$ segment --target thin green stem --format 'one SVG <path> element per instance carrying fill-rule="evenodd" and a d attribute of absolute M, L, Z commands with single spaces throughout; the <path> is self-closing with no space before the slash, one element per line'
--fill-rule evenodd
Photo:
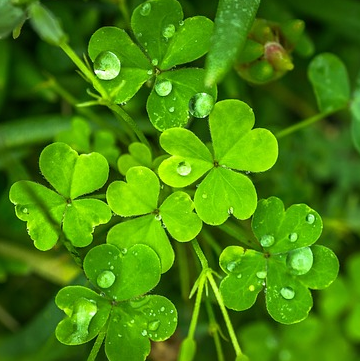
<path fill-rule="evenodd" d="M 205 255 L 204 254 L 196 238 L 191 241 L 191 242 L 194 249 L 200 261 L 201 265 L 204 271 L 205 270 L 208 268 L 208 262 Z"/>
<path fill-rule="evenodd" d="M 106 331 L 105 326 L 104 327 L 100 332 L 97 337 L 87 361 L 95 361 L 100 349 L 106 335 Z"/>
<path fill-rule="evenodd" d="M 223 315 L 224 320 L 229 333 L 230 338 L 234 348 L 236 355 L 237 356 L 241 356 L 242 352 L 239 344 L 234 330 L 228 313 L 217 285 L 211 272 L 207 276 L 207 277 L 215 295 L 215 297 L 218 303 L 220 308 Z"/>
<path fill-rule="evenodd" d="M 291 126 L 280 131 L 276 134 L 276 138 L 279 139 L 284 137 L 301 129 L 305 128 L 314 123 L 325 118 L 330 115 L 340 110 L 340 109 L 320 113 L 313 116 L 305 119 Z"/>
<path fill-rule="evenodd" d="M 64 238 L 62 243 L 63 243 L 66 248 L 67 249 L 77 265 L 82 269 L 83 269 L 83 263 L 79 253 L 78 252 L 71 242 L 67 240 Z"/>

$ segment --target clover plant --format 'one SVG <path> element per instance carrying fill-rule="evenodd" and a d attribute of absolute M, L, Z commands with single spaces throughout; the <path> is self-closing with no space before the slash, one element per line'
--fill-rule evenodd
<path fill-rule="evenodd" d="M 0 8 L 12 17 L 0 29 L 0 36 L 18 35 L 26 16 L 42 40 L 60 49 L 74 62 L 83 78 L 94 90 L 88 89 L 89 100 L 76 101 L 58 84 L 55 89 L 79 111 L 41 152 L 39 160 L 40 173 L 49 184 L 44 185 L 38 180 L 17 180 L 11 187 L 9 195 L 17 217 L 26 223 L 27 230 L 37 250 L 47 251 L 65 246 L 86 278 L 59 289 L 54 302 L 64 314 L 55 331 L 56 339 L 66 345 L 79 345 L 94 341 L 88 360 L 96 360 L 103 344 L 106 356 L 111 361 L 144 361 L 151 352 L 151 343 L 181 337 L 178 355 L 179 361 L 190 361 L 198 357 L 197 332 L 201 306 L 205 305 L 218 359 L 225 360 L 221 337 L 228 339 L 234 349 L 233 359 L 246 360 L 228 310 L 245 311 L 264 298 L 267 311 L 273 321 L 288 325 L 305 320 L 313 305 L 312 290 L 323 290 L 336 279 L 339 269 L 338 259 L 332 249 L 317 243 L 323 230 L 321 215 L 305 203 L 288 204 L 274 195 L 270 182 L 264 193 L 263 181 L 281 154 L 281 138 L 340 110 L 350 109 L 354 145 L 359 149 L 359 84 L 352 95 L 346 68 L 338 57 L 330 53 L 317 54 L 308 65 L 308 77 L 314 91 L 320 113 L 277 132 L 255 124 L 255 114 L 259 112 L 238 96 L 217 100 L 218 86 L 230 71 L 252 85 L 277 81 L 297 65 L 292 56 L 309 54 L 311 45 L 301 20 L 275 21 L 256 18 L 260 0 L 232 1 L 220 0 L 214 22 L 205 16 L 184 17 L 182 6 L 177 0 L 147 0 L 135 7 L 131 15 L 124 11 L 128 25 L 125 29 L 109 24 L 92 32 L 83 61 L 70 46 L 71 37 L 66 34 L 58 18 L 38 1 L 0 2 Z M 178 317 L 187 312 L 186 307 L 175 308 L 175 301 L 156 293 L 166 293 L 170 285 L 168 275 L 179 270 L 179 282 L 185 297 L 195 298 L 188 331 L 183 321 L 177 332 Z M 347 327 L 352 336 L 358 338 L 354 325 L 359 318 L 359 309 L 355 306 L 347 319 Z M 110 114 L 98 116 L 92 105 L 106 106 Z M 261 322 L 252 327 L 267 336 L 268 329 Z M 241 336 L 251 353 L 257 355 L 249 338 Z M 358 257 L 352 260 L 350 271 L 353 276 L 359 261 Z M 131 115 L 142 110 L 147 114 L 146 119 Z M 251 335 L 255 332 L 251 326 L 243 328 Z M 192 255 L 198 267 L 192 267 Z M 220 312 L 224 321 L 216 321 Z"/>

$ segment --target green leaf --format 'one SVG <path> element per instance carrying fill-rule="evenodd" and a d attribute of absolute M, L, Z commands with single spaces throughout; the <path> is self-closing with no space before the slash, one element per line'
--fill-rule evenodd
<path fill-rule="evenodd" d="M 61 221 L 66 208 L 66 203 L 63 197 L 42 185 L 29 181 L 19 181 L 12 185 L 9 195 L 10 201 L 16 205 L 15 209 L 17 217 L 21 220 L 27 222 L 27 228 L 30 236 L 34 241 L 35 248 L 45 251 L 50 249 L 56 244 L 61 232 Z"/>
<path fill-rule="evenodd" d="M 102 155 L 95 153 L 79 155 L 65 143 L 53 143 L 45 148 L 40 155 L 40 169 L 44 176 L 60 195 L 41 185 L 27 181 L 21 181 L 16 183 L 11 187 L 9 196 L 12 203 L 16 204 L 16 213 L 19 218 L 28 223 L 29 234 L 38 250 L 50 250 L 56 243 L 62 232 L 74 246 L 83 247 L 89 245 L 92 240 L 92 234 L 95 226 L 106 223 L 111 219 L 111 212 L 108 206 L 100 200 L 90 199 L 75 200 L 80 196 L 93 191 L 103 186 L 107 179 L 109 170 L 108 163 Z"/>
<path fill-rule="evenodd" d="M 90 193 L 102 187 L 105 183 L 108 177 L 109 169 L 108 163 L 104 157 L 98 153 L 83 154 L 79 156 L 77 152 L 64 143 L 52 143 L 44 149 L 40 156 L 39 163 L 41 172 L 47 180 L 55 189 L 59 193 L 65 197 L 73 199 L 82 195 Z"/>
<path fill-rule="evenodd" d="M 127 171 L 132 167 L 137 166 L 144 166 L 151 169 L 152 163 L 152 158 L 150 149 L 144 144 L 139 142 L 135 142 L 130 144 L 128 148 L 130 154 L 124 154 L 120 156 L 117 163 L 119 170 L 121 174 L 126 175 Z"/>
<path fill-rule="evenodd" d="M 103 27 L 96 31 L 92 36 L 89 43 L 88 50 L 90 58 L 94 63 L 95 71 L 97 62 L 101 61 L 101 58 L 109 52 L 114 55 L 120 62 L 120 67 L 114 69 L 110 66 L 101 70 L 108 71 L 114 70 L 114 72 L 108 76 L 100 76 L 99 80 L 101 84 L 115 103 L 122 103 L 127 101 L 133 97 L 140 88 L 152 75 L 152 68 L 151 64 L 145 55 L 124 30 L 114 27 Z"/>
<path fill-rule="evenodd" d="M 160 279 L 160 274 L 161 270 L 160 261 L 156 253 L 150 247 L 143 244 L 138 244 L 126 249 L 121 250 L 113 245 L 105 244 L 92 248 L 87 254 L 84 260 L 84 270 L 89 280 L 111 299 L 120 302 L 144 294 L 156 286 Z"/>
<path fill-rule="evenodd" d="M 198 94 L 205 93 L 210 95 L 215 101 L 217 94 L 216 86 L 210 87 L 205 87 L 204 82 L 204 70 L 196 68 L 186 68 L 162 73 L 157 76 L 155 85 L 151 92 L 146 105 L 148 114 L 151 122 L 156 129 L 163 131 L 169 128 L 178 127 L 182 127 L 187 124 L 190 117 L 189 112 L 189 103 L 192 97 Z M 168 84 L 168 91 L 164 92 L 158 90 L 159 84 L 164 84 Z"/>
<path fill-rule="evenodd" d="M 358 152 L 360 152 L 360 73 L 357 78 L 356 88 L 353 94 L 353 98 L 350 105 L 350 111 L 352 116 L 351 129 L 351 133 L 353 142 Z"/>
<path fill-rule="evenodd" d="M 246 39 L 255 18 L 256 13 L 261 0 L 247 0 L 243 1 L 235 0 L 220 0 L 219 2 L 215 20 L 214 32 L 211 39 L 211 46 L 206 61 L 206 85 L 213 85 L 218 83 L 233 65 L 238 54 L 244 46 Z"/>
<path fill-rule="evenodd" d="M 286 252 L 313 244 L 320 237 L 322 230 L 322 221 L 319 214 L 305 204 L 294 204 L 285 211 L 282 201 L 278 198 L 274 197 L 267 198 L 269 199 L 260 200 L 252 221 L 252 227 L 253 231 L 263 248 L 271 253 Z"/>
<path fill-rule="evenodd" d="M 150 0 L 139 5 L 133 12 L 131 19 L 131 27 L 135 36 L 144 49 L 146 53 L 153 61 L 156 59 L 158 63 L 161 63 L 166 53 L 169 46 L 169 41 L 179 27 L 183 18 L 183 14 L 181 6 L 179 2 L 174 0 Z M 163 36 L 163 33 L 168 36 Z"/>
<path fill-rule="evenodd" d="M 324 53 L 316 56 L 309 65 L 308 72 L 308 76 L 313 86 L 319 108 L 321 112 L 328 112 L 338 110 L 346 107 L 350 98 L 350 88 L 347 70 L 344 64 L 336 55 L 329 53 Z"/>
<path fill-rule="evenodd" d="M 168 196 L 159 208 L 163 222 L 171 236 L 177 240 L 183 242 L 190 241 L 196 237 L 202 228 L 202 222 L 198 216 L 193 212 L 194 208 L 193 202 L 188 194 L 184 192 L 177 191 Z"/>
<path fill-rule="evenodd" d="M 0 39 L 7 37 L 14 29 L 25 21 L 26 17 L 25 11 L 22 8 L 14 6 L 10 0 L 4 0 L 0 2 Z"/>
<path fill-rule="evenodd" d="M 64 311 L 67 317 L 59 323 L 55 331 L 57 339 L 64 344 L 69 345 L 77 345 L 85 343 L 94 338 L 104 326 L 109 316 L 111 310 L 111 306 L 109 302 L 95 292 L 87 288 L 80 286 L 68 286 L 61 289 L 58 293 L 55 299 L 56 304 L 60 309 Z"/>
<path fill-rule="evenodd" d="M 253 214 L 256 208 L 257 198 L 255 187 L 249 178 L 244 175 L 222 167 L 213 168 L 196 189 L 194 200 L 196 211 L 200 218 L 206 223 L 212 225 L 219 225 L 225 222 L 230 215 L 240 219 L 247 219 Z"/>
<path fill-rule="evenodd" d="M 171 38 L 166 53 L 159 66 L 160 69 L 169 69 L 177 65 L 187 63 L 197 59 L 202 56 L 208 51 L 210 44 L 210 39 L 213 28 L 213 24 L 211 20 L 202 16 L 196 16 L 187 19 L 179 26 L 177 30 Z"/>
<path fill-rule="evenodd" d="M 168 339 L 174 332 L 177 326 L 177 312 L 175 306 L 165 297 L 154 295 L 147 296 L 132 300 L 128 303 L 124 303 L 113 309 L 105 342 L 105 352 L 110 361 L 115 361 L 120 359 L 129 360 L 145 360 L 150 351 L 150 344 L 149 339 L 153 341 L 162 341 Z"/>
<path fill-rule="evenodd" d="M 220 291 L 227 307 L 238 311 L 248 309 L 254 304 L 258 294 L 263 289 L 265 277 L 266 279 L 266 262 L 265 258 L 261 253 L 251 250 L 246 250 L 241 247 L 235 246 L 229 246 L 221 253 L 219 262 L 222 270 L 229 275 L 221 282 Z"/>
<path fill-rule="evenodd" d="M 194 182 L 213 167 L 213 157 L 208 149 L 194 133 L 186 129 L 180 128 L 172 128 L 163 132 L 160 137 L 160 144 L 162 148 L 173 156 L 163 161 L 159 167 L 159 177 L 166 183 L 173 187 L 184 187 Z M 191 172 L 185 176 L 181 175 L 178 171 L 178 167 L 186 161 L 190 167 Z"/>
<path fill-rule="evenodd" d="M 152 212 L 157 208 L 157 203 L 160 190 L 160 183 L 155 173 L 146 167 L 139 166 L 130 168 L 126 175 L 126 182 L 120 181 L 115 181 L 109 185 L 106 195 L 109 206 L 114 212 L 122 216 L 131 216 L 140 215 Z"/>
<path fill-rule="evenodd" d="M 220 164 L 233 169 L 255 172 L 259 172 L 264 171 L 270 168 L 275 164 L 278 154 L 278 148 L 277 141 L 274 135 L 268 130 L 259 128 L 251 130 L 255 122 L 255 118 L 252 109 L 245 103 L 238 100 L 225 100 L 217 103 L 210 115 L 209 121 L 215 155 L 215 158 Z"/>
<path fill-rule="evenodd" d="M 170 269 L 174 262 L 175 255 L 165 231 L 160 221 L 152 214 L 135 218 L 131 220 L 117 224 L 110 229 L 107 235 L 107 243 L 112 244 L 121 249 L 127 249 L 136 244 L 144 244 L 150 246 L 157 254 L 161 262 L 161 273 L 165 273 Z"/>

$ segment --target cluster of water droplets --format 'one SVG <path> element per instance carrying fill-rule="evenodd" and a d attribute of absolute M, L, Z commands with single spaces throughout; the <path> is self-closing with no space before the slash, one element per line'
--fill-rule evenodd
<path fill-rule="evenodd" d="M 121 62 L 117 55 L 110 51 L 103 51 L 95 58 L 94 63 L 94 72 L 99 79 L 104 80 L 111 80 L 115 78 L 119 75 L 121 68 Z"/>

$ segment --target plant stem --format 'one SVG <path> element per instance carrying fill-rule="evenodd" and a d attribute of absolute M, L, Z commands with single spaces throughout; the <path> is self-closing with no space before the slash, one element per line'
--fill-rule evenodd
<path fill-rule="evenodd" d="M 212 274 L 210 272 L 207 276 L 207 277 L 215 295 L 215 296 L 220 308 L 223 315 L 224 320 L 228 330 L 230 338 L 232 342 L 236 355 L 237 356 L 241 356 L 242 352 L 239 344 L 234 330 L 229 316 L 221 295 L 217 285 Z"/>
<path fill-rule="evenodd" d="M 95 361 L 96 358 L 99 352 L 100 348 L 103 343 L 106 333 L 105 326 L 100 332 L 97 337 L 87 361 Z"/>
<path fill-rule="evenodd" d="M 342 109 L 337 109 L 332 111 L 324 112 L 320 113 L 313 116 L 305 119 L 291 126 L 280 131 L 276 134 L 276 138 L 279 139 L 290 134 L 306 127 L 318 121 L 323 119 L 328 116 Z"/>
<path fill-rule="evenodd" d="M 200 261 L 201 265 L 204 271 L 205 270 L 208 268 L 208 262 L 196 238 L 191 241 L 191 242 L 194 249 Z"/>

